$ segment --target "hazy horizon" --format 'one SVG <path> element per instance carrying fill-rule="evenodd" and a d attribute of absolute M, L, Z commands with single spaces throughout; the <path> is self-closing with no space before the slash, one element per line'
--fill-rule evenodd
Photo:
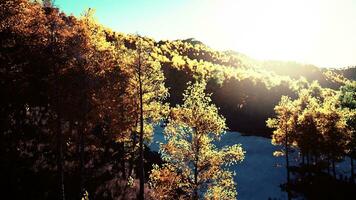
<path fill-rule="evenodd" d="M 127 33 L 137 33 L 159 40 L 169 40 L 193 38 L 203 42 L 214 49 L 223 50 L 233 50 L 261 60 L 271 60 L 294 61 L 307 64 L 311 64 L 321 67 L 341 68 L 356 65 L 356 19 L 356 1 L 348 0 L 328 0 L 324 1 L 318 0 L 311 1 L 273 0 L 268 2 L 255 0 L 249 1 L 235 0 L 224 0 L 220 1 L 212 0 L 203 1 L 191 0 L 170 1 L 158 0 L 149 1 L 139 0 L 122 0 L 118 1 L 108 0 L 94 0 L 90 1 L 80 0 L 76 1 L 62 0 L 56 0 L 55 5 L 68 14 L 79 16 L 86 8 L 95 8 L 96 16 L 101 23 L 115 31 Z"/>

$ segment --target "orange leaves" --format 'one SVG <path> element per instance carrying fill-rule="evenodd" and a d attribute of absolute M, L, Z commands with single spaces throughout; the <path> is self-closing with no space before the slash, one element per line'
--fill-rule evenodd
<path fill-rule="evenodd" d="M 152 195 L 155 199 L 164 200 L 173 199 L 171 200 L 176 199 L 178 191 L 183 181 L 181 175 L 175 171 L 174 167 L 168 164 L 163 164 L 165 165 L 160 168 L 156 165 L 154 165 L 150 175 L 150 186 L 155 189 L 152 193 Z"/>

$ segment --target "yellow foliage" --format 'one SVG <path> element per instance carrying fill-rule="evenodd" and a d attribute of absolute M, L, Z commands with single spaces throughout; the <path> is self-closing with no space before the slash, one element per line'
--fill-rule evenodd
<path fill-rule="evenodd" d="M 200 196 L 206 199 L 235 199 L 237 195 L 233 178 L 233 174 L 227 170 L 228 166 L 242 161 L 244 157 L 244 152 L 240 145 L 228 146 L 218 150 L 213 143 L 213 141 L 219 140 L 220 136 L 225 133 L 226 127 L 224 118 L 218 114 L 218 109 L 211 102 L 210 95 L 205 94 L 205 82 L 197 83 L 189 85 L 184 95 L 184 104 L 170 110 L 169 121 L 165 130 L 165 135 L 167 143 L 161 145 L 160 149 L 163 159 L 168 163 L 160 168 L 156 167 L 151 175 L 152 188 L 161 196 L 157 199 L 163 199 L 174 194 L 177 195 L 177 190 L 184 191 L 178 198 L 187 199 Z M 179 180 L 178 184 L 169 183 L 163 184 L 168 181 L 165 179 L 171 179 L 173 182 Z M 165 174 L 173 177 L 167 178 L 161 174 Z M 204 188 L 208 188 L 204 195 Z M 170 186 L 168 191 L 166 185 Z"/>

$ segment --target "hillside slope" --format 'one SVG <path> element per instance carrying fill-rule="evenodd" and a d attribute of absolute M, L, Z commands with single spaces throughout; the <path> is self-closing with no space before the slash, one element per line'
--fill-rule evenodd
<path fill-rule="evenodd" d="M 208 92 L 212 93 L 212 98 L 214 102 L 220 108 L 220 112 L 226 117 L 229 128 L 233 131 L 237 131 L 251 135 L 257 135 L 269 137 L 271 133 L 269 129 L 264 125 L 267 118 L 273 116 L 273 108 L 279 101 L 282 95 L 295 96 L 295 93 L 291 87 L 291 83 L 287 81 L 276 84 L 271 87 L 266 84 L 264 78 L 246 79 L 239 80 L 233 77 L 220 80 L 215 78 L 211 78 L 208 85 Z M 165 41 L 158 42 L 158 47 L 164 50 L 170 47 L 170 52 L 175 51 L 175 56 L 184 57 L 189 60 L 221 65 L 222 66 L 231 66 L 238 69 L 245 69 L 262 70 L 269 73 L 292 80 L 296 80 L 303 77 L 309 82 L 316 80 L 324 87 L 338 89 L 340 85 L 328 79 L 323 73 L 327 69 L 322 69 L 312 65 L 305 65 L 294 62 L 276 61 L 260 61 L 252 59 L 245 55 L 231 51 L 219 52 L 212 49 L 200 42 L 192 39 L 187 40 Z M 163 68 L 166 78 L 166 84 L 170 89 L 170 97 L 168 101 L 173 105 L 181 102 L 182 97 L 182 93 L 185 88 L 185 83 L 194 80 L 195 74 L 199 68 L 192 68 L 196 70 L 191 70 L 171 64 L 165 64 Z M 354 80 L 356 76 L 356 67 L 333 70 L 332 71 Z"/>

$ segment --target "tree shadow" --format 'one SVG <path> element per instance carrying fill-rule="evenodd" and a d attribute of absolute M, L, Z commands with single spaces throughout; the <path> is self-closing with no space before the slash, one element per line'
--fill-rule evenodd
<path fill-rule="evenodd" d="M 350 182 L 347 177 L 343 176 L 335 177 L 323 171 L 317 166 L 306 166 L 301 165 L 289 168 L 292 174 L 290 183 L 286 182 L 280 185 L 282 191 L 289 193 L 291 199 L 317 199 L 344 200 L 354 199 L 356 196 L 356 185 Z"/>

